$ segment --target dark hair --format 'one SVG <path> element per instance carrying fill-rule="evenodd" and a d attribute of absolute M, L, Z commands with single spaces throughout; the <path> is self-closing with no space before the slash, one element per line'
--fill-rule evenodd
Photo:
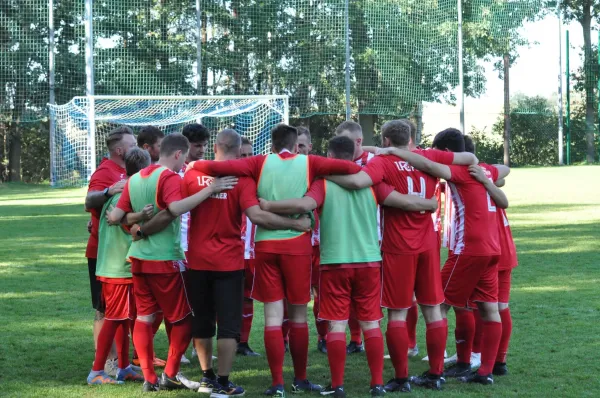
<path fill-rule="evenodd" d="M 410 128 L 410 136 L 412 140 L 415 145 L 417 144 L 416 138 L 417 134 L 417 128 L 414 122 L 413 122 L 409 119 L 401 119 L 401 121 L 408 125 Z"/>
<path fill-rule="evenodd" d="M 126 126 L 120 126 L 112 130 L 111 130 L 106 138 L 106 145 L 109 151 L 112 151 L 116 145 L 120 142 L 125 135 L 133 135 L 133 131 L 130 127 Z"/>
<path fill-rule="evenodd" d="M 467 152 L 475 154 L 475 144 L 472 138 L 468 135 L 464 135 L 465 152 Z"/>
<path fill-rule="evenodd" d="M 388 138 L 390 141 L 392 146 L 398 147 L 403 146 L 407 146 L 409 143 L 411 132 L 410 126 L 403 120 L 392 120 L 385 123 L 381 128 L 382 138 Z"/>
<path fill-rule="evenodd" d="M 231 129 L 224 129 L 217 135 L 216 140 L 217 147 L 226 153 L 231 153 L 235 150 L 240 148 L 242 142 L 241 137 L 235 130 Z"/>
<path fill-rule="evenodd" d="M 447 149 L 453 152 L 465 152 L 465 143 L 463 135 L 458 129 L 452 128 L 448 128 L 436 134 L 431 147 L 442 150 L 446 150 Z"/>
<path fill-rule="evenodd" d="M 339 135 L 345 131 L 349 131 L 350 133 L 357 134 L 361 134 L 362 136 L 362 127 L 357 123 L 353 121 L 345 121 L 343 122 L 335 128 L 335 135 Z"/>
<path fill-rule="evenodd" d="M 124 157 L 126 173 L 130 177 L 151 164 L 151 160 L 150 156 L 148 152 L 138 147 L 133 147 L 127 151 Z"/>
<path fill-rule="evenodd" d="M 138 133 L 137 140 L 137 145 L 142 148 L 144 144 L 148 144 L 150 146 L 154 145 L 158 140 L 164 138 L 164 134 L 161 130 L 153 126 L 149 125 L 141 128 Z"/>
<path fill-rule="evenodd" d="M 196 123 L 192 123 L 187 125 L 183 127 L 182 134 L 187 138 L 190 143 L 195 143 L 204 142 L 208 141 L 210 137 L 210 133 L 208 129 L 204 125 Z"/>
<path fill-rule="evenodd" d="M 304 126 L 297 126 L 296 128 L 298 132 L 298 136 L 305 135 L 307 136 L 309 142 L 311 142 L 311 134 L 308 128 Z"/>
<path fill-rule="evenodd" d="M 348 160 L 352 161 L 354 157 L 354 153 L 355 147 L 354 141 L 348 137 L 344 136 L 338 136 L 329 140 L 328 145 L 328 152 L 331 152 L 335 158 L 339 159 Z"/>
<path fill-rule="evenodd" d="M 247 137 L 243 136 L 241 138 L 241 145 L 252 145 L 252 143 Z"/>
<path fill-rule="evenodd" d="M 165 137 L 161 143 L 160 154 L 161 157 L 165 156 L 167 157 L 172 155 L 176 151 L 180 150 L 184 153 L 188 153 L 190 144 L 187 138 L 181 134 L 172 134 Z"/>
<path fill-rule="evenodd" d="M 284 149 L 292 150 L 297 141 L 298 133 L 296 128 L 282 123 L 274 127 L 271 131 L 271 137 L 272 145 L 276 152 L 279 152 Z"/>

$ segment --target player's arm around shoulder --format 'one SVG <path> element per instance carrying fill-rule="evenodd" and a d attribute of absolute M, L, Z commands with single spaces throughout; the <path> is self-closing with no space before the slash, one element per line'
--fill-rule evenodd
<path fill-rule="evenodd" d="M 415 168 L 432 176 L 449 180 L 452 175 L 451 169 L 449 166 L 437 163 L 430 160 L 425 157 L 411 151 L 403 149 L 390 147 L 391 148 L 384 148 L 379 151 L 379 155 L 391 154 L 405 160 Z"/>
<path fill-rule="evenodd" d="M 414 195 L 410 195 L 402 194 L 396 191 L 390 186 L 384 183 L 376 185 L 374 188 L 376 195 L 380 204 L 391 207 L 399 208 L 406 211 L 423 212 L 432 212 L 437 211 L 438 203 L 436 198 L 427 199 Z"/>

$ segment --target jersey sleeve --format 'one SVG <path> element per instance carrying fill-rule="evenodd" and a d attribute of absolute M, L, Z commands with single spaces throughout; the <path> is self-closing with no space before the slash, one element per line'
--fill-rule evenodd
<path fill-rule="evenodd" d="M 377 156 L 370 160 L 366 166 L 362 169 L 365 173 L 369 175 L 374 185 L 379 183 L 383 181 L 385 174 L 385 164 L 386 160 L 381 156 Z"/>
<path fill-rule="evenodd" d="M 347 174 L 353 174 L 358 173 L 361 169 L 361 167 L 350 161 L 335 159 L 331 159 L 315 155 L 308 155 L 310 175 L 310 179 L 313 180 L 317 177 L 322 176 L 340 174 L 344 175 Z"/>
<path fill-rule="evenodd" d="M 211 176 L 246 176 L 258 180 L 265 158 L 264 154 L 241 159 L 222 161 L 197 161 L 192 164 L 194 169 Z"/>
<path fill-rule="evenodd" d="M 257 188 L 256 184 L 254 180 L 249 178 L 244 178 L 243 180 L 238 182 L 239 196 L 239 205 L 243 213 L 249 208 L 253 206 L 259 205 L 257 197 Z"/>
<path fill-rule="evenodd" d="M 441 164 L 448 165 L 452 165 L 454 160 L 454 153 L 447 151 L 443 151 L 436 149 L 428 149 L 417 152 L 420 154 L 430 160 Z"/>
<path fill-rule="evenodd" d="M 112 181 L 110 177 L 110 171 L 106 168 L 100 168 L 95 171 L 91 177 L 90 182 L 88 188 L 88 192 L 93 191 L 100 191 L 111 186 L 112 185 Z"/>
<path fill-rule="evenodd" d="M 377 184 L 373 186 L 373 191 L 378 204 L 382 205 L 389 195 L 394 191 L 393 187 L 387 184 L 382 182 Z"/>
<path fill-rule="evenodd" d="M 129 181 L 127 181 L 122 192 L 116 207 L 122 210 L 127 213 L 129 213 L 133 211 L 131 204 L 129 190 Z"/>
<path fill-rule="evenodd" d="M 325 182 L 323 179 L 319 179 L 313 184 L 311 186 L 309 191 L 304 195 L 310 197 L 315 200 L 317 204 L 317 208 L 319 208 L 323 205 L 325 198 Z"/>
<path fill-rule="evenodd" d="M 449 167 L 451 172 L 451 176 L 450 181 L 458 183 L 462 183 L 467 182 L 473 180 L 473 179 L 469 172 L 467 167 L 465 166 L 451 165 L 447 167 Z"/>
<path fill-rule="evenodd" d="M 177 173 L 165 171 L 160 177 L 158 189 L 159 190 L 158 195 L 157 201 L 158 205 L 161 209 L 165 209 L 172 203 L 178 201 L 182 199 L 181 189 L 182 179 Z"/>

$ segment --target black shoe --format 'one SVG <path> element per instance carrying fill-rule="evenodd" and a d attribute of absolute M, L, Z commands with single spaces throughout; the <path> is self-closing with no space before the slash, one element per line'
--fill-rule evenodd
<path fill-rule="evenodd" d="M 486 385 L 490 385 L 494 383 L 493 379 L 492 374 L 481 376 L 483 375 L 479 375 L 476 371 L 467 376 L 459 378 L 458 380 L 464 383 L 476 383 Z"/>
<path fill-rule="evenodd" d="M 236 396 L 240 397 L 245 395 L 245 390 L 241 387 L 234 384 L 230 380 L 227 386 L 223 386 L 218 383 L 215 384 L 212 392 L 209 398 L 227 398 L 230 396 Z"/>
<path fill-rule="evenodd" d="M 180 381 L 176 378 L 170 378 L 163 372 L 159 380 L 160 390 L 172 390 L 187 389 L 187 387 Z"/>
<path fill-rule="evenodd" d="M 328 385 L 328 386 L 321 390 L 320 395 L 325 396 L 327 396 L 345 398 L 346 396 L 343 385 L 334 388 L 330 385 Z"/>
<path fill-rule="evenodd" d="M 284 347 L 285 353 L 289 353 L 290 349 L 289 351 L 289 343 L 288 341 L 284 341 Z"/>
<path fill-rule="evenodd" d="M 347 352 L 348 354 L 357 353 L 361 353 L 365 351 L 363 343 L 359 344 L 353 341 L 351 341 L 347 346 Z"/>
<path fill-rule="evenodd" d="M 384 386 L 385 391 L 388 392 L 411 392 L 411 386 L 407 379 L 393 378 Z"/>
<path fill-rule="evenodd" d="M 249 347 L 248 343 L 239 343 L 237 347 L 237 352 L 236 350 L 237 355 L 247 356 L 254 357 L 259 357 L 260 355 L 261 354 L 255 352 Z"/>
<path fill-rule="evenodd" d="M 154 384 L 151 383 L 147 381 L 144 381 L 142 388 L 142 391 L 145 392 L 156 392 L 160 390 L 160 387 L 158 382 Z"/>
<path fill-rule="evenodd" d="M 504 363 L 496 362 L 493 369 L 493 375 L 500 376 L 508 375 L 509 372 L 506 363 Z"/>
<path fill-rule="evenodd" d="M 458 362 L 453 366 L 444 371 L 443 375 L 446 377 L 455 378 L 468 376 L 471 372 L 471 366 L 472 365 Z"/>
<path fill-rule="evenodd" d="M 434 390 L 442 390 L 442 385 L 446 380 L 439 376 L 431 374 L 427 371 L 420 376 L 414 376 L 410 378 L 410 382 L 417 386 L 426 388 Z"/>
<path fill-rule="evenodd" d="M 275 398 L 285 398 L 285 391 L 283 385 L 275 385 L 277 386 L 272 386 L 265 391 L 264 394 L 265 395 Z"/>
<path fill-rule="evenodd" d="M 315 392 L 319 392 L 323 390 L 323 387 L 320 385 L 311 383 L 308 379 L 304 380 L 297 380 L 295 378 L 292 384 L 292 393 Z"/>
<path fill-rule="evenodd" d="M 200 382 L 200 385 L 197 391 L 200 393 L 211 394 L 213 390 L 217 387 L 218 384 L 217 381 L 206 377 L 203 377 Z"/>
<path fill-rule="evenodd" d="M 375 397 L 384 396 L 385 396 L 386 392 L 383 386 L 381 385 L 376 385 L 370 388 L 370 395 Z"/>
<path fill-rule="evenodd" d="M 318 342 L 318 351 L 319 351 L 326 354 L 327 353 L 326 340 L 324 339 L 320 339 Z"/>

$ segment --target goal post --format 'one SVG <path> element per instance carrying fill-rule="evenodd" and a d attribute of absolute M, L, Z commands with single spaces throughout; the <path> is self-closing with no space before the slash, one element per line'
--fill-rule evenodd
<path fill-rule="evenodd" d="M 87 184 L 95 167 L 108 155 L 104 140 L 112 129 L 120 125 L 127 125 L 135 130 L 146 125 L 158 126 L 165 134 L 180 133 L 185 124 L 202 123 L 210 130 L 211 136 L 206 157 L 213 157 L 212 149 L 216 133 L 225 128 L 231 128 L 252 141 L 255 154 L 271 152 L 270 131 L 278 123 L 289 123 L 289 109 L 288 96 L 276 95 L 245 96 L 241 95 L 229 96 L 103 96 L 99 95 L 75 97 L 67 103 L 62 105 L 49 104 L 51 119 L 55 126 L 51 139 L 51 186 L 56 187 L 83 186 Z"/>

